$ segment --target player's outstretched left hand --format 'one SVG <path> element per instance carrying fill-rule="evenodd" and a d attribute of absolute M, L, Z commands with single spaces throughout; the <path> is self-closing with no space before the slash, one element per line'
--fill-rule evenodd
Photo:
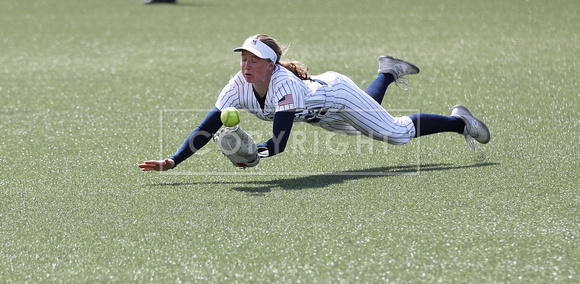
<path fill-rule="evenodd" d="M 175 166 L 175 162 L 173 160 L 169 159 L 164 159 L 166 160 L 154 160 L 146 161 L 143 163 L 138 165 L 139 169 L 140 167 L 142 171 L 153 171 L 151 170 L 160 171 L 166 171 L 171 169 Z"/>

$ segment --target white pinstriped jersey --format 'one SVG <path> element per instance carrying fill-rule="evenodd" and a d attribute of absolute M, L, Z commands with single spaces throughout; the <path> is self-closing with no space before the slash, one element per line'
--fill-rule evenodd
<path fill-rule="evenodd" d="M 378 103 L 355 84 L 350 78 L 335 72 L 328 72 L 311 77 L 315 80 L 302 80 L 290 71 L 280 65 L 276 65 L 269 84 L 263 110 L 255 97 L 252 85 L 244 79 L 241 71 L 236 74 L 222 90 L 215 105 L 219 110 L 229 107 L 234 107 L 244 109 L 261 119 L 272 121 L 276 111 L 296 110 L 296 122 L 306 121 L 330 131 L 353 135 L 363 134 L 375 139 L 387 141 L 392 144 L 403 144 L 409 141 L 415 134 L 414 125 L 409 117 L 393 117 Z"/>
<path fill-rule="evenodd" d="M 219 110 L 229 107 L 234 107 L 244 109 L 255 115 L 257 117 L 263 120 L 273 120 L 275 112 L 279 111 L 292 110 L 300 111 L 306 109 L 305 100 L 309 95 L 310 91 L 307 89 L 305 84 L 294 74 L 280 65 L 276 65 L 275 69 L 273 70 L 265 101 L 264 108 L 262 109 L 254 94 L 252 84 L 248 83 L 244 78 L 241 71 L 236 74 L 222 90 L 215 105 Z"/>

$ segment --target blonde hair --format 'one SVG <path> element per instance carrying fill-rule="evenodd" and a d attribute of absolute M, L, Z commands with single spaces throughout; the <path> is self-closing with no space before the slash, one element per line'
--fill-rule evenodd
<path fill-rule="evenodd" d="M 282 47 L 278 44 L 276 40 L 269 36 L 265 34 L 258 34 L 252 37 L 259 40 L 271 48 L 277 55 L 277 61 L 275 63 L 280 65 L 287 69 L 293 73 L 298 77 L 303 80 L 308 80 L 311 78 L 308 74 L 308 69 L 305 65 L 300 62 L 296 61 L 281 61 L 280 59 L 283 54 Z"/>

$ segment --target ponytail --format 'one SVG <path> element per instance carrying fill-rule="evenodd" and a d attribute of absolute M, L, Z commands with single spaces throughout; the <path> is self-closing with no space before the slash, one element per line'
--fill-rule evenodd
<path fill-rule="evenodd" d="M 308 68 L 301 63 L 297 61 L 289 61 L 291 62 L 283 61 L 279 61 L 279 64 L 293 73 L 302 80 L 310 80 L 310 76 L 308 74 Z"/>
<path fill-rule="evenodd" d="M 282 49 L 276 40 L 267 35 L 263 34 L 259 34 L 252 37 L 259 40 L 271 48 L 277 55 L 277 62 L 274 64 L 279 64 L 293 73 L 302 80 L 308 80 L 311 78 L 308 74 L 308 68 L 301 63 L 297 61 L 280 61 L 282 54 Z"/>

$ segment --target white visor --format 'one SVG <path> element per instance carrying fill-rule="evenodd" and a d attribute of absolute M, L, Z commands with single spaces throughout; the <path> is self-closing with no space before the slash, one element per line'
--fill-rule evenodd
<path fill-rule="evenodd" d="M 260 58 L 265 59 L 269 59 L 276 64 L 277 60 L 277 54 L 269 46 L 257 39 L 253 38 L 248 38 L 241 47 L 234 49 L 234 52 L 238 52 L 244 50 L 248 51 Z"/>

